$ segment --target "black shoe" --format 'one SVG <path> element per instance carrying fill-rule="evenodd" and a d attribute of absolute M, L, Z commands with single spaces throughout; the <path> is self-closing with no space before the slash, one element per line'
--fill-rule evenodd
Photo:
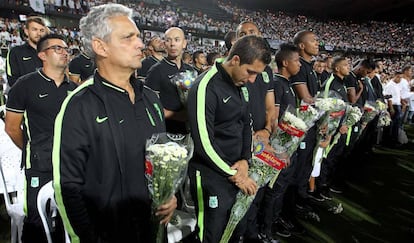
<path fill-rule="evenodd" d="M 305 229 L 302 225 L 296 218 L 288 219 L 284 218 L 280 218 L 279 220 L 282 225 L 288 229 L 290 233 L 297 234 L 301 234 L 305 233 Z"/>
<path fill-rule="evenodd" d="M 272 228 L 272 232 L 273 232 L 282 237 L 287 238 L 291 236 L 291 234 L 289 230 L 286 226 L 281 219 L 278 219 L 277 221 L 273 223 Z"/>
<path fill-rule="evenodd" d="M 329 187 L 329 190 L 334 193 L 338 193 L 339 194 L 344 192 L 344 191 L 343 187 L 335 185 L 333 185 Z"/>
<path fill-rule="evenodd" d="M 332 200 L 333 198 L 330 193 L 330 191 L 328 187 L 323 187 L 325 188 L 322 188 L 320 192 L 320 196 L 326 200 Z"/>
<path fill-rule="evenodd" d="M 325 199 L 321 197 L 321 195 L 315 191 L 308 191 L 308 195 L 310 199 L 320 202 L 324 201 Z"/>
<path fill-rule="evenodd" d="M 258 238 L 259 242 L 264 243 L 278 243 L 279 241 L 275 239 L 274 240 L 270 233 L 259 233 Z"/>

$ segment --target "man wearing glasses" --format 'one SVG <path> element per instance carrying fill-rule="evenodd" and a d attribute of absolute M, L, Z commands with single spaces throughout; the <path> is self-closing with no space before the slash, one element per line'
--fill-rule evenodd
<path fill-rule="evenodd" d="M 24 206 L 26 217 L 24 223 L 22 238 L 23 242 L 47 242 L 36 205 L 37 195 L 41 187 L 52 179 L 52 164 L 51 160 L 54 125 L 54 121 L 57 114 L 63 101 L 69 93 L 78 86 L 68 79 L 65 74 L 65 70 L 68 64 L 70 50 L 64 40 L 63 36 L 53 34 L 44 36 L 40 39 L 37 45 L 37 54 L 43 64 L 43 68 L 23 76 L 18 79 L 15 84 L 10 90 L 6 108 L 5 128 L 6 132 L 17 146 L 22 149 L 22 165 L 25 169 L 26 183 L 25 201 Z"/>

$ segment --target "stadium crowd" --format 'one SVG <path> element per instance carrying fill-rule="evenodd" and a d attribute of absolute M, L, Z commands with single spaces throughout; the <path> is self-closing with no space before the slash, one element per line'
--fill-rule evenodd
<path fill-rule="evenodd" d="M 92 189 L 96 182 L 80 184 L 77 175 L 86 181 L 96 178 L 86 176 L 87 162 L 100 163 L 99 158 L 111 165 L 110 160 L 102 157 L 101 150 L 116 159 L 117 153 L 106 147 L 119 142 L 111 132 L 101 136 L 106 142 L 89 141 L 89 134 L 102 130 L 82 129 L 76 112 L 82 112 L 82 119 L 91 114 L 76 106 L 87 100 L 97 112 L 117 111 L 131 119 L 133 126 L 127 128 L 123 125 L 124 119 L 115 122 L 117 131 L 125 135 L 122 151 L 141 146 L 139 153 L 126 153 L 125 162 L 134 168 L 136 158 L 143 159 L 145 137 L 152 131 L 166 131 L 172 133 L 191 133 L 195 143 L 195 153 L 189 165 L 189 180 L 195 212 L 200 214 L 195 239 L 216 242 L 220 239 L 231 207 L 239 190 L 248 195 L 258 194 L 245 220 L 232 242 L 276 242 L 275 237 L 288 237 L 293 233 L 302 234 L 304 229 L 296 218 L 305 215 L 306 220 L 315 216 L 312 201 L 332 201 L 331 192 L 342 193 L 341 171 L 344 161 L 371 150 L 373 146 L 382 142 L 387 146 L 397 147 L 406 142 L 403 123 L 412 123 L 414 111 L 414 90 L 412 44 L 414 26 L 404 23 L 321 21 L 299 15 L 253 11 L 239 8 L 226 1 L 219 2 L 219 7 L 230 15 L 229 21 L 214 20 L 201 12 L 180 11 L 180 6 L 165 3 L 160 7 L 142 3 L 123 6 L 102 1 L 70 1 L 64 2 L 45 1 L 46 10 L 60 11 L 87 16 L 81 19 L 79 28 L 47 27 L 41 17 L 29 17 L 25 24 L 15 19 L 0 18 L 1 67 L 2 83 L 7 93 L 6 106 L 6 130 L 15 144 L 25 151 L 41 152 L 51 161 L 50 147 L 62 146 L 62 155 L 56 156 L 70 164 L 70 152 L 81 154 L 72 169 L 64 163 L 53 163 L 65 176 L 52 175 L 52 163 L 42 171 L 36 171 L 37 157 L 27 157 L 26 166 L 33 162 L 34 168 L 25 168 L 31 200 L 30 210 L 37 211 L 33 201 L 39 188 L 52 178 L 67 180 L 67 184 L 55 184 L 58 188 L 68 186 L 60 197 L 59 206 L 64 202 L 74 207 L 64 217 L 65 228 L 73 224 L 70 234 L 83 240 L 98 240 L 101 236 L 110 243 L 121 232 L 127 230 L 104 226 L 98 219 L 106 213 L 115 219 L 126 219 L 135 223 L 126 226 L 136 229 L 145 226 L 146 216 L 111 214 L 96 205 L 84 209 L 94 212 L 87 224 L 95 224 L 90 229 L 86 227 L 77 211 L 85 203 L 102 205 L 102 200 L 86 200 L 104 192 Z M 247 170 L 251 154 L 252 129 L 255 142 L 269 143 L 279 128 L 278 124 L 288 106 L 298 106 L 297 99 L 314 106 L 317 94 L 328 94 L 329 90 L 337 92 L 339 99 L 365 113 L 367 101 L 381 103 L 386 107 L 381 114 L 392 119 L 391 124 L 379 126 L 380 113 L 367 122 L 359 120 L 349 126 L 338 123 L 331 135 L 327 135 L 326 127 L 312 124 L 300 146 L 284 160 L 289 164 L 274 181 L 262 187 L 249 177 Z M 95 13 L 104 8 L 115 8 L 119 15 L 111 18 L 106 16 L 116 28 L 101 27 L 115 36 L 125 27 L 129 32 L 115 45 L 105 38 L 99 38 L 98 30 L 91 28 Z M 188 102 L 179 95 L 181 86 L 177 88 L 172 79 L 180 73 L 196 72 L 199 77 L 188 93 Z M 40 138 L 28 137 L 20 127 L 25 112 L 32 116 L 30 121 L 25 119 L 25 130 L 29 129 L 39 110 L 48 114 L 47 122 L 37 124 L 44 133 L 37 134 Z M 36 213 L 30 215 L 23 236 L 43 238 Z M 330 147 L 316 176 L 312 173 L 314 147 Z M 213 34 L 219 39 L 224 38 L 225 45 L 204 45 L 191 39 L 199 33 Z M 165 30 L 164 34 L 141 37 L 132 19 L 141 31 L 148 27 L 156 27 Z M 41 84 L 44 80 L 57 82 L 45 93 L 26 81 L 32 78 Z M 175 198 L 167 203 L 163 221 L 168 221 L 177 202 Z M 59 121 L 62 128 L 54 131 L 52 125 L 64 99 L 68 102 L 62 108 Z M 138 235 L 121 235 L 127 239 L 146 239 L 149 233 L 141 228 Z M 137 144 L 128 145 L 127 140 L 144 129 L 147 135 L 139 136 Z M 94 127 L 107 121 L 100 112 L 89 126 Z M 56 131 L 62 132 L 62 145 L 50 139 Z M 201 203 L 200 194 L 208 196 L 209 189 L 216 193 Z M 276 40 L 281 45 L 271 50 L 268 40 Z M 66 113 L 76 121 L 76 126 L 62 118 Z M 131 101 L 140 119 L 130 115 Z M 122 179 L 132 196 L 136 196 L 133 187 Z M 201 185 L 201 176 L 215 179 Z M 49 101 L 53 109 L 38 100 L 56 98 Z M 287 208 L 283 196 L 295 202 Z M 71 136 L 78 136 L 79 144 L 74 145 Z M 110 107 L 106 94 L 117 105 Z M 329 145 L 334 134 L 341 138 Z M 226 205 L 217 210 L 218 200 Z M 79 94 L 66 96 L 82 83 L 75 91 Z M 148 207 L 137 208 L 128 204 L 136 212 Z M 112 189 L 119 190 L 116 179 Z M 32 89 L 40 94 L 32 94 L 26 89 Z M 39 108 L 31 112 L 32 103 Z M 122 178 L 115 169 L 110 172 Z M 142 88 L 144 84 L 150 87 L 149 91 Z M 61 85 L 64 92 L 56 91 Z M 120 83 L 119 77 L 127 78 Z M 216 125 L 216 118 L 222 124 Z M 161 113 L 159 103 L 164 109 Z M 109 24 L 104 22 L 93 25 Z M 206 224 L 202 225 L 203 216 Z"/>

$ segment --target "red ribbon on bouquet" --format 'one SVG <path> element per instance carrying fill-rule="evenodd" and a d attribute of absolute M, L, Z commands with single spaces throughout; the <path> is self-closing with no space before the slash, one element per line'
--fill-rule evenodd
<path fill-rule="evenodd" d="M 267 152 L 268 151 L 264 151 L 259 154 L 255 155 L 258 158 L 268 165 L 278 170 L 282 170 L 285 166 L 286 165 L 285 162 L 284 162 L 271 153 Z"/>

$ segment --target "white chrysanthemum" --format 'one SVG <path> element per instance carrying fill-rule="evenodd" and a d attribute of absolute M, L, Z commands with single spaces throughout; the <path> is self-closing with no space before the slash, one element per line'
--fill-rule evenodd
<path fill-rule="evenodd" d="M 300 130 L 304 131 L 308 128 L 307 127 L 304 121 L 296 116 L 289 112 L 285 112 L 284 118 L 283 120 L 287 122 L 289 124 L 295 127 Z"/>

